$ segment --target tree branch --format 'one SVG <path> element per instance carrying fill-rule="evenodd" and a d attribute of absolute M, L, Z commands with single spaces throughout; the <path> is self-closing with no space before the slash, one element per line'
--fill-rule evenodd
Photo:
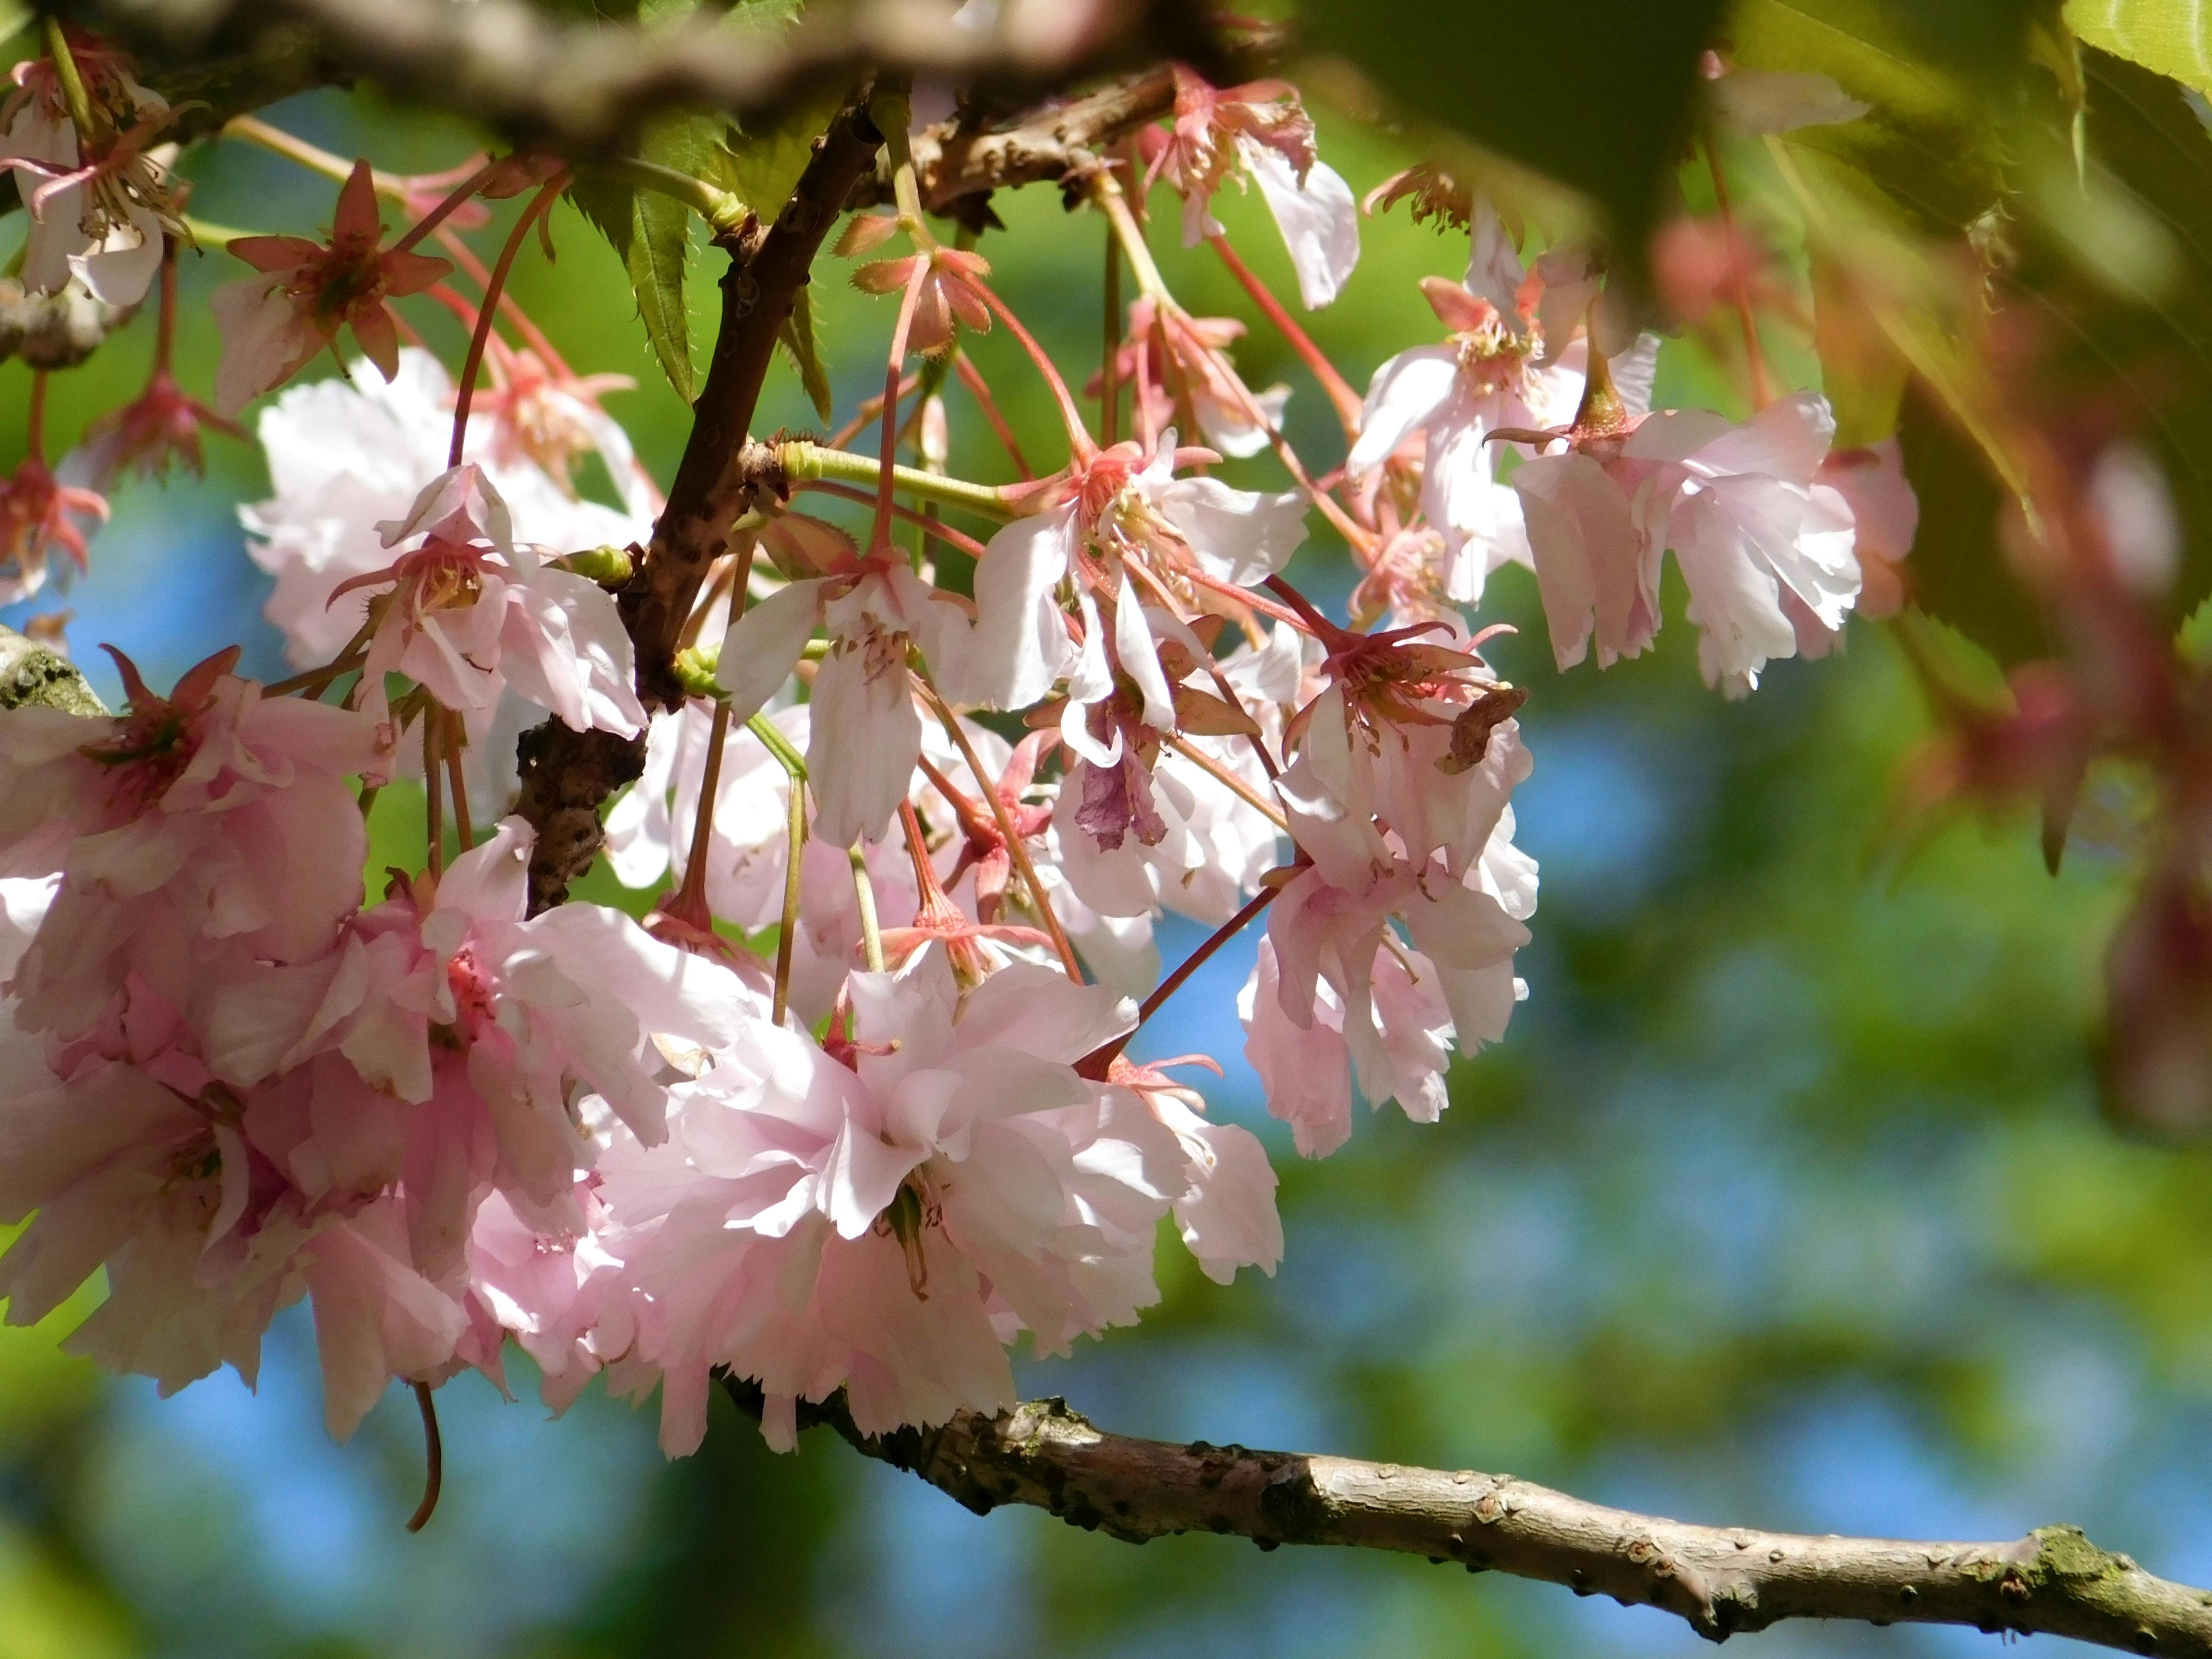
<path fill-rule="evenodd" d="M 841 1396 L 799 1409 L 800 1426 L 829 1425 L 864 1454 L 917 1474 L 980 1515 L 1006 1503 L 1040 1507 L 1075 1525 L 1132 1542 L 1197 1530 L 1248 1537 L 1265 1551 L 1285 1543 L 1381 1548 L 1544 1581 L 1676 1613 L 1713 1641 L 1796 1618 L 1963 1625 L 1990 1632 L 2056 1634 L 2146 1655 L 2203 1656 L 2212 1647 L 2212 1594 L 2162 1580 L 2091 1543 L 2077 1527 L 2049 1525 L 2008 1543 L 1915 1542 L 1699 1526 L 1592 1504 L 1509 1476 L 1194 1443 L 1180 1445 L 1103 1433 L 1057 1398 L 1028 1403 L 994 1418 L 963 1411 L 941 1428 L 868 1437 L 856 1429 Z M 725 1378 L 732 1397 L 756 1416 L 762 1407 L 758 1385 Z"/>
<path fill-rule="evenodd" d="M 788 203 L 766 231 L 753 221 L 719 240 L 731 257 L 720 284 L 723 305 L 712 358 L 682 459 L 649 548 L 617 600 L 635 649 L 638 690 L 647 708 L 678 708 L 686 695 L 672 665 L 679 633 L 747 493 L 738 461 L 778 337 L 822 243 L 857 183 L 868 173 L 882 140 L 857 100 L 841 109 L 820 139 Z M 556 719 L 526 734 L 519 748 L 522 787 L 516 810 L 537 829 L 530 874 L 532 913 L 558 904 L 595 857 L 604 838 L 598 808 L 614 791 L 641 775 L 645 742 L 600 732 L 574 732 Z"/>
<path fill-rule="evenodd" d="M 644 117 L 677 108 L 716 109 L 739 117 L 769 114 L 815 87 L 850 83 L 866 73 L 896 73 L 966 83 L 981 78 L 1035 89 L 1167 55 L 1204 57 L 1206 35 L 1196 8 L 1172 0 L 1068 0 L 1008 8 L 998 27 L 981 30 L 953 22 L 957 0 L 857 0 L 815 7 L 781 33 L 732 22 L 714 7 L 664 27 L 569 21 L 523 0 L 82 0 L 80 19 L 158 58 L 297 57 L 306 40 L 332 75 L 374 78 L 396 95 L 455 110 L 523 139 L 584 154 L 617 147 Z"/>
<path fill-rule="evenodd" d="M 678 637 L 731 525 L 763 488 L 783 493 L 771 447 L 746 442 L 777 338 L 826 235 L 846 205 L 866 198 L 882 142 L 857 100 L 835 117 L 775 224 L 764 231 L 754 222 L 719 240 L 731 260 L 720 281 L 722 312 L 705 385 L 695 406 L 694 424 L 650 547 L 618 600 L 635 653 L 638 691 L 648 708 L 678 708 L 687 695 L 673 668 Z M 1172 103 L 1172 76 L 1164 67 L 1080 98 L 1011 118 L 988 129 L 953 121 L 930 134 L 926 188 L 933 206 L 1012 185 L 1059 178 L 1091 151 L 1167 112 Z M 520 752 L 522 787 L 516 809 L 538 829 L 531 874 L 532 913 L 559 902 L 600 848 L 599 805 L 642 770 L 642 741 L 571 730 L 551 720 L 525 736 Z"/>

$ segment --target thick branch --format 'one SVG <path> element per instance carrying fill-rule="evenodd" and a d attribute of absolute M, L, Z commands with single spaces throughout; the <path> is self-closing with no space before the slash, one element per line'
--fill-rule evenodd
<path fill-rule="evenodd" d="M 1595 1504 L 1510 1477 L 1196 1443 L 1176 1445 L 1102 1432 L 1057 1399 L 1032 1402 L 994 1419 L 965 1411 L 939 1430 L 862 1437 L 837 1397 L 820 1407 L 800 1407 L 800 1423 L 831 1425 L 862 1452 L 919 1475 L 979 1514 L 1006 1503 L 1041 1507 L 1073 1524 L 1136 1543 L 1176 1532 L 1206 1531 L 1248 1537 L 1265 1551 L 1285 1543 L 1382 1548 L 1545 1581 L 1677 1613 L 1712 1640 L 1798 1617 L 1964 1625 L 1990 1632 L 2047 1632 L 2143 1654 L 2203 1656 L 2212 1650 L 2212 1594 L 2155 1578 L 2126 1557 L 2100 1550 L 2075 1527 L 2051 1525 L 2006 1543 L 1914 1542 L 1698 1526 Z M 732 1381 L 732 1394 L 757 1413 L 757 1386 Z"/>
<path fill-rule="evenodd" d="M 726 240 L 731 262 L 721 280 L 722 311 L 710 367 L 670 495 L 642 562 L 618 599 L 635 648 L 639 692 L 649 707 L 679 708 L 686 695 L 672 668 L 678 636 L 744 494 L 738 464 L 777 339 L 823 240 L 858 182 L 867 173 L 881 141 L 860 105 L 842 109 L 820 140 L 790 200 L 765 231 L 753 222 Z M 538 830 L 530 873 L 532 913 L 562 902 L 570 884 L 586 870 L 602 842 L 599 806 L 642 769 L 643 742 L 597 732 L 577 732 L 552 720 L 526 735 L 520 748 L 522 789 L 516 808 Z"/>
<path fill-rule="evenodd" d="M 1191 52 L 1181 38 L 1204 39 L 1194 10 L 1161 0 L 1066 0 L 1066 5 L 1009 8 L 1000 26 L 983 31 L 953 23 L 957 0 L 856 0 L 811 8 L 799 23 L 780 35 L 730 22 L 716 7 L 662 27 L 568 21 L 524 0 L 85 0 L 79 15 L 155 58 L 297 52 L 304 38 L 335 74 L 373 77 L 399 96 L 455 110 L 518 137 L 582 153 L 617 146 L 643 117 L 674 108 L 715 109 L 739 116 L 768 114 L 816 86 L 848 83 L 866 73 L 899 73 L 965 82 L 981 76 L 1036 89 L 1115 66 L 1122 51 Z"/>
<path fill-rule="evenodd" d="M 750 228 L 730 239 L 730 264 L 721 278 L 722 314 L 705 384 L 695 405 L 693 426 L 651 546 L 639 571 L 622 596 L 624 617 L 637 649 L 641 691 L 650 702 L 677 708 L 684 695 L 672 670 L 677 641 L 712 560 L 721 551 L 729 523 L 742 509 L 746 491 L 738 461 L 781 331 L 822 243 L 856 185 L 871 169 L 882 141 L 862 106 L 842 109 L 821 139 L 790 200 L 766 234 Z"/>

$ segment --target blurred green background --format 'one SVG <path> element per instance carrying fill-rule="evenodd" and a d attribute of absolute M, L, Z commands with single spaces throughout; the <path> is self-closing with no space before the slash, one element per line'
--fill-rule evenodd
<path fill-rule="evenodd" d="M 1280 1162 L 1289 1256 L 1278 1276 L 1216 1288 L 1164 1249 L 1164 1303 L 1141 1327 L 1021 1371 L 1025 1391 L 1059 1393 L 1111 1429 L 1503 1470 L 1632 1508 L 1808 1530 L 1993 1538 L 2064 1519 L 2166 1576 L 2212 1583 L 2212 1241 L 2204 1158 L 2126 1145 L 2094 1117 L 2090 1073 L 2099 953 L 2127 878 L 2125 848 L 2078 843 L 2053 881 L 2024 825 L 1954 824 L 1904 859 L 1887 850 L 1893 769 L 1928 731 L 1926 710 L 1890 638 L 1859 623 L 1837 660 L 1780 664 L 1746 704 L 1705 691 L 1677 592 L 1659 652 L 1609 672 L 1555 675 L 1525 573 L 1506 571 L 1485 615 L 1528 626 L 1493 655 L 1534 694 L 1522 718 L 1537 772 L 1519 793 L 1520 840 L 1544 868 L 1526 1003 L 1504 1043 L 1455 1072 L 1453 1109 L 1433 1128 L 1376 1114 L 1328 1163 L 1304 1166 L 1260 1107 L 1232 1011 L 1251 948 L 1224 951 L 1147 1035 L 1153 1054 L 1210 1050 L 1229 1065 L 1213 1109 L 1259 1129 Z M 448 1458 L 445 1504 L 422 1536 L 401 1530 L 422 1478 L 413 1404 L 396 1391 L 346 1447 L 325 1439 L 309 1324 L 299 1308 L 277 1321 L 257 1395 L 226 1372 L 166 1401 L 59 1354 L 68 1317 L 0 1334 L 0 1659 L 120 1656 L 788 1656 L 1690 1654 L 1698 1639 L 1671 1617 L 1407 1560 L 1187 1537 L 1134 1549 L 1021 1510 L 981 1518 L 818 1433 L 779 1459 L 732 1413 L 693 1460 L 663 1463 L 651 1420 L 592 1393 L 560 1422 L 465 1377 L 441 1394 Z M 234 639 L 253 672 L 282 672 L 231 509 L 266 489 L 258 454 L 214 438 L 209 480 L 124 490 L 88 576 L 61 598 L 80 658 L 106 640 L 136 654 L 155 684 Z M 640 389 L 611 401 L 665 483 L 681 441 L 684 411 L 650 360 L 613 256 L 565 206 L 554 266 L 526 255 L 514 290 L 581 369 L 634 373 Z M 1000 205 L 1012 231 L 983 243 L 1004 292 L 1078 380 L 1097 362 L 1102 228 L 1036 190 Z M 1370 222 L 1358 275 L 1312 329 L 1358 386 L 1386 355 L 1437 333 L 1414 278 L 1456 272 L 1466 243 L 1391 218 Z M 307 232 L 328 222 L 333 187 L 256 150 L 228 144 L 191 158 L 195 212 L 225 225 Z M 467 134 L 331 92 L 268 111 L 278 125 L 396 171 L 449 167 L 472 148 Z M 880 380 L 889 311 L 836 283 L 817 283 L 842 417 Z M 1806 1626 L 1741 1639 L 1767 1655 L 1961 1653 L 1996 1640 L 1973 1632 Z M 152 346 L 143 322 L 52 390 L 55 438 L 135 392 Z M 1326 405 L 1275 338 L 1255 331 L 1237 354 L 1252 382 L 1292 381 L 1292 435 L 1325 465 L 1340 452 Z M 973 349 L 1046 465 L 1059 459 L 1043 393 L 1001 332 Z M 1196 313 L 1251 313 L 1208 255 L 1173 248 L 1169 212 L 1157 240 L 1171 281 Z M 230 260 L 188 259 L 181 375 L 204 391 L 215 351 L 204 299 Z M 1728 366 L 1683 343 L 1663 359 L 1662 397 L 1735 408 Z M 1360 132 L 1325 124 L 1323 152 L 1364 191 L 1407 159 Z M 1288 267 L 1255 198 L 1221 208 L 1250 262 L 1287 295 Z M 980 420 L 954 390 L 955 470 L 1005 476 Z M 0 465 L 21 453 L 24 372 L 0 367 Z M 813 423 L 787 367 L 778 367 L 763 422 Z M 1316 544 L 1296 574 L 1323 594 L 1349 586 L 1340 552 Z M 459 335 L 427 307 L 410 314 L 453 360 Z"/>

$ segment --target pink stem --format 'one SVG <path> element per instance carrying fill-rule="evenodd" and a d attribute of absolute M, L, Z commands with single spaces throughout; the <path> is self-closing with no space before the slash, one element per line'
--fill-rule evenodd
<path fill-rule="evenodd" d="M 547 181 L 517 220 L 485 284 L 487 302 L 481 309 L 460 376 L 448 462 L 449 468 L 460 465 L 466 427 L 477 377 L 482 363 L 497 300 L 503 289 L 514 261 L 532 222 L 543 212 L 566 182 L 565 173 Z"/>

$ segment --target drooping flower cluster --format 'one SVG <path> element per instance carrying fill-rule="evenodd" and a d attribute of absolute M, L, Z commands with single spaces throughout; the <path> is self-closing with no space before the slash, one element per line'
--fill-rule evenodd
<path fill-rule="evenodd" d="M 1216 89 L 1178 70 L 1174 119 L 1085 182 L 1139 283 L 1100 379 L 1101 438 L 969 250 L 940 245 L 911 206 L 848 226 L 841 252 L 875 254 L 854 280 L 896 305 L 877 456 L 801 441 L 750 447 L 682 532 L 704 570 L 677 637 L 640 662 L 636 613 L 687 589 L 655 535 L 660 497 L 599 398 L 618 383 L 574 374 L 498 289 L 558 167 L 526 156 L 468 170 L 437 204 L 352 166 L 327 240 L 244 238 L 230 246 L 258 271 L 217 294 L 225 410 L 285 382 L 349 328 L 380 374 L 289 387 L 258 416 L 274 494 L 243 514 L 297 678 L 263 688 L 214 657 L 159 696 L 125 662 L 129 708 L 112 720 L 0 710 L 0 1194 L 27 1229 L 0 1263 L 11 1319 L 36 1319 L 104 1267 L 111 1294 L 75 1341 L 173 1388 L 227 1362 L 248 1376 L 276 1310 L 313 1302 L 333 1431 L 346 1433 L 392 1377 L 427 1389 L 471 1366 L 501 1382 L 509 1336 L 532 1358 L 557 1408 L 599 1374 L 632 1396 L 660 1390 L 663 1444 L 696 1447 L 718 1372 L 757 1382 L 771 1442 L 792 1444 L 799 1406 L 841 1391 L 865 1432 L 1011 1404 L 1014 1342 L 1046 1355 L 1133 1319 L 1157 1297 L 1153 1241 L 1167 1218 L 1207 1275 L 1276 1267 L 1285 1244 L 1262 1139 L 1214 1116 L 1185 1069 L 1129 1045 L 1190 970 L 1265 913 L 1240 1011 L 1267 1108 L 1309 1158 L 1346 1144 L 1356 1097 L 1434 1121 L 1453 1058 L 1505 1036 L 1538 891 L 1510 800 L 1533 766 L 1508 684 L 1465 617 L 1501 563 L 1532 565 L 1559 664 L 1635 654 L 1657 630 L 1662 556 L 1682 568 L 1709 680 L 1747 690 L 1770 659 L 1827 649 L 1860 587 L 1854 506 L 1910 541 L 1883 465 L 1838 466 L 1818 397 L 1783 398 L 1743 422 L 1650 407 L 1655 341 L 1618 340 L 1591 250 L 1522 255 L 1493 214 L 1475 211 L 1467 277 L 1423 285 L 1449 338 L 1391 358 L 1362 403 L 1231 251 L 1209 204 L 1232 179 L 1256 181 L 1285 239 L 1308 309 L 1336 299 L 1356 270 L 1358 210 L 1286 85 Z M 1317 376 L 1347 428 L 1341 468 L 1310 467 L 1225 354 L 1244 325 L 1183 312 L 1143 242 L 1142 194 L 1164 186 Z M 592 806 L 516 788 L 515 736 L 538 722 L 594 737 L 640 775 L 603 825 L 615 876 L 654 896 L 646 920 L 580 900 L 535 909 L 542 875 L 599 831 Z M 1034 477 L 961 340 L 1006 321 L 1064 416 L 1066 463 Z M 1012 452 L 1021 480 L 994 487 L 948 476 L 943 381 L 957 369 Z M 364 812 L 398 779 L 425 803 L 426 868 L 365 875 Z M 1318 514 L 1359 565 L 1350 625 L 1332 620 L 1286 577 Z M 465 383 L 402 335 L 393 303 L 422 293 L 474 329 Z M 454 231 L 470 196 L 542 186 L 489 272 Z M 1164 979 L 1153 924 L 1170 910 L 1215 931 Z M 1237 488 L 1213 469 L 1273 451 L 1289 488 Z M 378 191 L 422 216 L 387 245 Z M 580 494 L 584 460 L 611 479 L 619 506 Z M 866 511 L 865 535 L 805 509 Z"/>

